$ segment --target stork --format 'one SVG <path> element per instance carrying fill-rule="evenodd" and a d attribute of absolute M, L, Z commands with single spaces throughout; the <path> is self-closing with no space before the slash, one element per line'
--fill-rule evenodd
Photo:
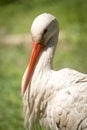
<path fill-rule="evenodd" d="M 30 130 L 35 128 L 37 129 L 35 125 L 36 123 L 44 127 L 48 130 L 87 130 L 87 75 L 79 72 L 75 70 L 67 68 L 64 68 L 58 71 L 53 70 L 53 65 L 52 65 L 54 54 L 56 47 L 58 39 L 58 35 L 59 31 L 58 23 L 56 19 L 53 15 L 46 13 L 44 13 L 35 18 L 33 22 L 31 29 L 32 36 L 33 42 L 33 47 L 31 56 L 29 64 L 24 74 L 22 81 L 22 92 L 24 109 L 25 117 L 25 124 L 26 128 Z"/>

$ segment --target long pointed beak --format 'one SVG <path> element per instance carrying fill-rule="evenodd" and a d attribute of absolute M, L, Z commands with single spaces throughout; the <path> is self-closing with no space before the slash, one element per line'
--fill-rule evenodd
<path fill-rule="evenodd" d="M 30 59 L 30 63 L 29 63 L 25 77 L 25 78 L 22 88 L 22 94 L 23 96 L 28 86 L 28 84 L 29 84 L 33 74 L 35 67 L 36 64 L 38 60 L 42 50 L 43 46 L 42 44 L 35 42 L 34 42 L 32 51 Z"/>

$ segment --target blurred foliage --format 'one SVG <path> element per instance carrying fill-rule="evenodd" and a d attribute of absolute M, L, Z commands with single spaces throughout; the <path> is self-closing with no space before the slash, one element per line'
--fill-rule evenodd
<path fill-rule="evenodd" d="M 5 5 L 6 5 L 16 2 L 18 0 L 0 0 L 0 6 Z"/>
<path fill-rule="evenodd" d="M 44 12 L 48 12 L 51 13 L 57 17 L 60 25 L 60 28 L 64 30 L 65 29 L 72 27 L 73 30 L 76 31 L 83 32 L 84 30 L 87 34 L 87 19 L 86 15 L 87 9 L 87 0 L 72 0 L 74 1 L 66 0 L 32 0 L 33 1 L 25 0 L 17 0 L 13 1 L 12 0 L 6 4 L 5 2 L 3 7 L 1 4 L 0 9 L 0 32 L 5 33 L 17 33 L 26 32 L 30 31 L 27 29 L 30 28 L 32 22 L 34 18 L 35 17 L 39 14 Z M 0 0 L 3 2 L 6 1 L 4 0 Z M 6 0 L 7 1 L 9 0 Z"/>
<path fill-rule="evenodd" d="M 26 64 L 27 59 L 29 55 L 30 49 L 28 48 L 27 50 L 24 46 L 20 45 L 16 46 L 6 45 L 0 43 L 0 76 L 0 130 L 15 130 L 15 129 L 19 130 L 23 130 L 24 128 L 23 110 L 22 102 L 21 91 L 21 81 L 22 77 Z M 27 57 L 26 59 L 24 58 Z"/>

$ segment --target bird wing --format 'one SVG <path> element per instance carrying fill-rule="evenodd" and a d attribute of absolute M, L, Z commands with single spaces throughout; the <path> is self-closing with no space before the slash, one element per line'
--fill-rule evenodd
<path fill-rule="evenodd" d="M 51 81 L 54 87 L 58 89 L 58 90 L 63 89 L 65 88 L 73 85 L 74 87 L 76 84 L 80 85 L 78 84 L 86 83 L 87 85 L 87 74 L 84 74 L 72 69 L 67 68 L 63 68 L 65 69 L 62 69 L 58 71 L 52 71 L 51 77 Z"/>
<path fill-rule="evenodd" d="M 52 128 L 58 130 L 58 128 L 61 129 L 73 130 L 77 130 L 81 128 L 83 130 L 83 129 L 87 129 L 87 75 L 85 74 L 83 74 L 74 70 L 68 69 L 63 69 L 56 73 L 59 75 L 58 73 L 62 73 L 60 75 L 60 79 L 59 78 L 58 83 L 61 78 L 62 77 L 63 82 L 59 85 L 62 86 L 60 88 L 58 91 L 56 88 L 54 95 L 52 99 L 48 104 L 47 109 L 47 115 L 50 128 Z M 57 85 L 58 87 L 58 84 Z"/>

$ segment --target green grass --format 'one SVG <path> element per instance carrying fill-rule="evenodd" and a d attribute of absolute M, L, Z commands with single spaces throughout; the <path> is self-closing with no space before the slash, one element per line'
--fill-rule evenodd
<path fill-rule="evenodd" d="M 64 36 L 62 40 L 60 42 L 56 51 L 54 61 L 54 68 L 58 70 L 64 67 L 66 67 L 73 68 L 82 72 L 87 73 L 87 15 L 86 7 L 87 5 L 87 1 L 78 0 L 68 1 L 70 0 L 64 1 L 65 0 L 59 1 L 60 0 L 55 0 L 55 2 L 52 0 L 38 0 L 32 0 L 32 2 L 25 0 L 26 1 L 19 0 L 23 2 L 15 2 L 13 3 L 0 6 L 0 33 L 1 35 L 11 33 L 27 33 L 30 31 L 30 27 L 33 20 L 37 15 L 42 13 L 44 12 L 48 12 L 54 14 L 57 18 L 59 22 L 60 30 L 62 30 Z M 14 129 L 20 130 L 24 130 L 23 123 L 24 122 L 22 106 L 21 87 L 21 80 L 24 72 L 27 65 L 30 54 L 30 50 L 31 50 L 30 46 L 18 45 L 7 45 L 0 43 L 0 130 L 16 130 Z"/>
<path fill-rule="evenodd" d="M 0 44 L 0 130 L 16 130 L 14 129 L 22 130 L 24 129 L 23 124 L 23 116 L 22 105 L 21 88 L 21 82 L 22 76 L 24 72 L 25 66 L 26 68 L 26 63 L 27 59 L 24 58 L 28 58 L 27 55 L 29 55 L 29 48 L 28 50 L 22 46 L 13 46 Z"/>
<path fill-rule="evenodd" d="M 87 52 L 87 45 L 86 43 L 87 39 L 84 38 L 85 40 L 82 39 L 81 41 L 81 39 L 76 42 L 77 43 L 73 42 L 73 39 L 71 42 L 71 37 L 69 40 L 69 36 L 68 38 L 62 39 L 64 40 L 60 43 L 59 44 L 55 54 L 54 61 L 54 68 L 58 70 L 59 69 L 66 67 L 75 69 L 84 73 L 87 73 L 87 59 L 86 61 L 87 56 L 86 58 Z"/>

